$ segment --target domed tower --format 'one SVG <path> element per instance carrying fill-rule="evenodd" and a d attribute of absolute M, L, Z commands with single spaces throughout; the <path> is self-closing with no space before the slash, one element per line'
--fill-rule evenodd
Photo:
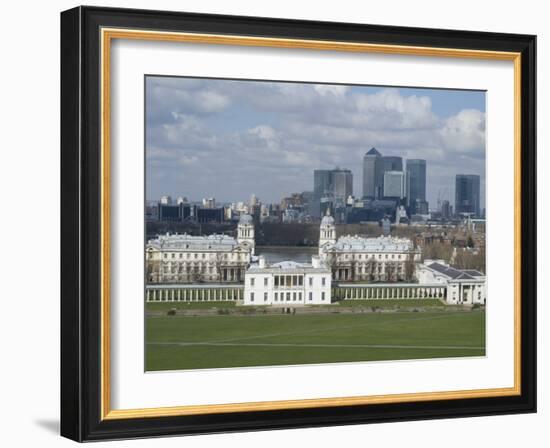
<path fill-rule="evenodd" d="M 254 226 L 253 220 L 252 216 L 246 214 L 242 214 L 240 218 L 238 225 L 238 235 L 237 240 L 239 244 L 245 243 L 251 246 L 251 254 L 254 254 L 255 243 Z"/>
<path fill-rule="evenodd" d="M 336 233 L 334 219 L 330 214 L 330 209 L 327 209 L 326 215 L 322 218 L 320 228 L 319 249 L 319 253 L 321 253 L 321 248 L 327 244 L 334 244 L 336 241 Z"/>

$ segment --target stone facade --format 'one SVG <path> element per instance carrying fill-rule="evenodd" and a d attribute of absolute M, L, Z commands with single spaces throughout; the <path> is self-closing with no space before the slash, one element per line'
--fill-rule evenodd
<path fill-rule="evenodd" d="M 421 255 L 420 250 L 414 248 L 413 242 L 409 239 L 384 236 L 369 238 L 357 236 L 345 236 L 337 239 L 333 217 L 327 215 L 323 219 L 320 227 L 319 254 L 323 262 L 331 269 L 333 280 L 338 281 L 382 282 L 413 281 L 414 275 L 415 263 L 419 262 Z"/>
<path fill-rule="evenodd" d="M 245 274 L 244 305 L 257 305 L 292 306 L 326 304 L 331 304 L 331 277 L 330 270 L 320 262 L 319 258 L 314 256 L 311 264 L 288 261 L 267 265 L 264 258 L 260 257 L 259 262 L 252 264 Z"/>
<path fill-rule="evenodd" d="M 475 304 L 486 305 L 486 276 L 481 272 L 474 270 L 461 270 L 451 267 L 442 260 L 426 260 L 423 264 L 418 265 L 417 270 L 417 275 L 419 284 L 441 284 L 446 286 L 446 302 L 449 304 Z"/>
<path fill-rule="evenodd" d="M 167 234 L 148 241 L 146 248 L 146 271 L 147 283 L 159 283 L 242 282 L 244 278 L 244 274 L 249 265 L 254 252 L 254 227 L 252 219 L 249 215 L 243 215 L 238 225 L 238 235 L 237 239 L 224 235 L 193 236 L 185 234 Z"/>

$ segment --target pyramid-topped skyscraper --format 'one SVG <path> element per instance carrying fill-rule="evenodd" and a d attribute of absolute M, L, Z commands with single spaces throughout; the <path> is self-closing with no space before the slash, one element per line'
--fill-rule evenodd
<path fill-rule="evenodd" d="M 363 197 L 372 198 L 378 198 L 382 195 L 383 183 L 383 176 L 384 168 L 382 155 L 377 149 L 373 147 L 364 155 L 363 162 Z"/>

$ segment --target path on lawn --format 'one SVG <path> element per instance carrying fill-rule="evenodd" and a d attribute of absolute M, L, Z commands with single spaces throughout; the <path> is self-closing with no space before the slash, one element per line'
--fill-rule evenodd
<path fill-rule="evenodd" d="M 432 350 L 436 349 L 463 350 L 482 350 L 486 347 L 456 346 L 430 346 L 408 345 L 388 345 L 366 344 L 305 344 L 283 343 L 232 343 L 200 342 L 149 342 L 148 345 L 189 346 L 234 346 L 239 347 L 243 346 L 248 347 L 287 347 L 324 348 L 368 348 L 391 349 L 425 349 Z"/>
<path fill-rule="evenodd" d="M 283 332 L 241 337 L 225 339 L 217 339 L 208 341 L 188 342 L 147 342 L 148 345 L 205 346 L 228 346 L 289 347 L 348 348 L 370 348 L 423 349 L 478 350 L 484 349 L 486 347 L 456 346 L 423 346 L 401 345 L 359 344 L 305 344 L 283 343 L 256 343 L 238 342 L 248 340 L 282 336 L 299 335 L 309 333 L 323 332 L 353 328 L 374 326 L 379 327 L 406 322 L 413 322 L 446 318 L 452 316 L 463 315 L 469 315 L 470 313 L 449 314 L 418 318 L 393 320 L 382 322 L 371 322 L 353 325 L 327 327 L 287 332 Z"/>

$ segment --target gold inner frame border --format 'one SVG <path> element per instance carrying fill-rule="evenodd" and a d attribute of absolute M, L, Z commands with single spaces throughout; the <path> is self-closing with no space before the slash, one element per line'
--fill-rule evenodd
<path fill-rule="evenodd" d="M 101 298 L 101 335 L 100 340 L 101 362 L 100 380 L 101 392 L 100 419 L 105 420 L 194 415 L 238 412 L 298 409 L 376 404 L 398 403 L 511 396 L 521 395 L 521 149 L 521 53 L 463 49 L 313 40 L 272 38 L 176 32 L 165 32 L 133 29 L 101 28 L 101 149 Z M 111 152 L 110 137 L 111 124 L 110 109 L 110 84 L 111 42 L 115 39 L 177 42 L 220 45 L 229 45 L 369 53 L 393 54 L 430 57 L 446 57 L 512 61 L 514 65 L 514 387 L 502 388 L 397 394 L 253 402 L 126 409 L 111 409 L 110 326 L 110 187 L 111 183 L 110 156 Z"/>

